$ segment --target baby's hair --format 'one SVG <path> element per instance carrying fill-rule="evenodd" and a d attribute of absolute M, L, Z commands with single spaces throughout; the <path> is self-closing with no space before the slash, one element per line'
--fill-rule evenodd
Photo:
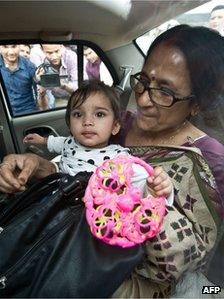
<path fill-rule="evenodd" d="M 72 109 L 80 107 L 86 100 L 90 95 L 91 94 L 99 92 L 104 94 L 107 97 L 111 104 L 112 109 L 114 113 L 114 119 L 120 122 L 120 105 L 119 98 L 114 88 L 107 85 L 104 82 L 96 80 L 85 80 L 87 81 L 83 81 L 79 88 L 71 94 L 70 98 L 68 102 L 66 111 L 65 120 L 68 127 L 70 127 L 70 117 Z"/>

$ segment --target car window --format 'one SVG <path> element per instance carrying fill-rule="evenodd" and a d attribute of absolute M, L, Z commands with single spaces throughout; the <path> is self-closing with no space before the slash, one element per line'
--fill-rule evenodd
<path fill-rule="evenodd" d="M 205 26 L 214 30 L 218 31 L 220 35 L 224 36 L 224 3 L 222 0 L 214 0 L 206 3 L 202 5 L 172 19 L 149 31 L 135 40 L 143 55 L 147 54 L 148 49 L 155 38 L 162 33 L 170 28 L 175 26 L 179 24 L 187 24 L 191 26 Z M 191 117 L 191 122 L 201 130 L 205 132 L 210 136 L 216 138 L 220 142 L 224 144 L 224 139 L 223 135 L 224 123 L 223 115 L 224 107 L 223 101 L 219 101 L 216 105 L 216 107 L 202 111 L 193 117 Z M 128 109 L 136 111 L 136 104 L 135 99 L 129 103 Z M 220 95 L 220 99 L 222 99 L 222 95 Z"/>
<path fill-rule="evenodd" d="M 224 3 L 222 0 L 212 0 L 198 7 L 176 17 L 171 19 L 155 28 L 147 32 L 143 35 L 139 37 L 135 40 L 139 48 L 140 48 L 144 55 L 146 55 L 148 48 L 155 38 L 163 32 L 177 25 L 182 24 L 188 24 L 192 26 L 205 26 L 219 31 L 224 36 L 224 12 L 221 12 L 222 15 L 219 15 L 217 11 L 213 12 L 212 11 L 214 8 Z"/>
<path fill-rule="evenodd" d="M 77 89 L 79 84 L 82 80 L 95 79 L 103 80 L 106 84 L 113 85 L 113 79 L 106 65 L 101 59 L 96 51 L 89 47 L 83 46 L 80 47 L 81 51 L 77 51 L 77 45 L 49 44 L 13 44 L 5 45 L 0 45 L 0 66 L 1 76 L 6 97 L 6 101 L 11 115 L 18 116 L 40 112 L 47 110 L 54 110 L 66 106 L 71 93 Z M 79 52 L 83 56 L 81 60 L 77 57 Z M 82 74 L 79 70 L 83 70 Z"/>

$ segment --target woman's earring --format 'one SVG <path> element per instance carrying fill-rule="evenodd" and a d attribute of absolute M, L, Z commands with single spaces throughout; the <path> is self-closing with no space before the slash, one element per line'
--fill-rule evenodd
<path fill-rule="evenodd" d="M 190 115 L 192 116 L 196 116 L 198 114 L 199 110 L 199 106 L 197 105 L 195 105 L 192 109 Z"/>
<path fill-rule="evenodd" d="M 191 111 L 190 115 L 192 116 L 196 116 L 198 113 L 198 111 L 193 111 L 195 110 Z"/>

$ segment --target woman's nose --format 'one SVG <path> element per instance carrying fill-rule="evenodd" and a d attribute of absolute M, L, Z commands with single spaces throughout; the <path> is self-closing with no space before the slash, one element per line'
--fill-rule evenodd
<path fill-rule="evenodd" d="M 153 106 L 153 102 L 152 102 L 148 91 L 146 90 L 142 93 L 144 94 L 138 95 L 137 94 L 136 100 L 138 105 L 141 106 Z"/>

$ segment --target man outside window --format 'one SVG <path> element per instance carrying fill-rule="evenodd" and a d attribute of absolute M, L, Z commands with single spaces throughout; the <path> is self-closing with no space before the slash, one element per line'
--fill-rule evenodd
<path fill-rule="evenodd" d="M 107 68 L 95 51 L 92 49 L 88 47 L 84 47 L 84 71 L 85 69 L 84 75 L 84 79 L 90 79 L 88 80 L 94 79 L 103 81 L 106 84 L 111 86 L 113 84 L 113 80 Z"/>
<path fill-rule="evenodd" d="M 40 86 L 39 91 L 39 98 L 44 97 L 47 93 L 47 96 L 51 102 L 51 107 L 48 104 L 48 108 L 54 108 L 56 106 L 63 106 L 67 105 L 67 101 L 71 93 L 78 88 L 77 63 L 77 54 L 73 51 L 66 48 L 62 45 L 54 44 L 42 44 L 41 46 L 44 54 L 46 58 L 44 60 L 44 64 L 50 66 L 51 73 L 57 73 L 61 76 L 60 82 L 60 86 L 56 87 L 49 88 L 45 88 L 42 86 Z M 36 73 L 36 78 L 39 85 L 40 83 L 41 75 L 46 74 L 46 68 L 40 67 Z"/>
<path fill-rule="evenodd" d="M 223 36 L 224 36 L 224 5 L 220 5 L 215 7 L 214 7 L 211 12 L 209 24 L 209 27 L 216 30 Z"/>
<path fill-rule="evenodd" d="M 6 89 L 10 103 L 13 115 L 23 114 L 39 110 L 38 109 L 34 96 L 35 85 L 34 78 L 36 68 L 34 64 L 27 59 L 19 55 L 20 51 L 20 45 L 2 45 L 0 48 L 1 55 L 0 56 L 0 69 Z"/>
<path fill-rule="evenodd" d="M 22 44 L 18 47 L 20 47 L 20 56 L 22 56 L 30 60 L 30 56 L 31 46 L 28 44 Z"/>

